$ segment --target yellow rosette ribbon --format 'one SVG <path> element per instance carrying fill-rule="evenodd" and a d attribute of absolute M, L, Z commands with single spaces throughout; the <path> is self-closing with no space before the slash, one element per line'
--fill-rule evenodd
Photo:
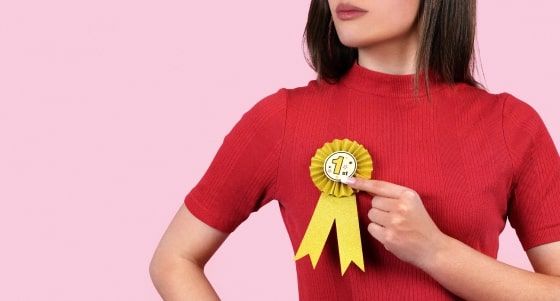
<path fill-rule="evenodd" d="M 341 268 L 342 276 L 353 261 L 361 270 L 365 271 L 360 234 L 356 195 L 351 187 L 341 182 L 343 178 L 353 176 L 370 180 L 373 169 L 373 164 L 370 154 L 362 145 L 355 141 L 345 139 L 335 139 L 319 148 L 311 159 L 311 163 L 309 167 L 311 178 L 315 185 L 321 192 L 320 196 L 300 245 L 294 257 L 297 260 L 309 254 L 313 268 L 315 268 L 333 224 L 336 223 L 338 246 Z"/>

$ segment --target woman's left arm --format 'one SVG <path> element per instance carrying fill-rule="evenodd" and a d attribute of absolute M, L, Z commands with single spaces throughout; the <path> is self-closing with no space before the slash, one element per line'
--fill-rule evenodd
<path fill-rule="evenodd" d="M 446 235 L 442 240 L 442 244 L 438 246 L 432 256 L 427 257 L 424 263 L 420 267 L 442 285 L 455 294 L 467 300 L 560 300 L 560 242 L 556 242 L 545 244 L 529 249 L 527 253 L 535 271 L 531 272 L 503 263 L 472 248 L 459 240 Z"/>
<path fill-rule="evenodd" d="M 386 249 L 401 259 L 418 267 L 430 275 L 443 286 L 455 294 L 466 300 L 560 300 L 560 242 L 547 243 L 528 249 L 527 253 L 536 273 L 525 270 L 503 263 L 472 248 L 466 244 L 440 231 L 427 212 L 418 194 L 410 188 L 380 180 L 350 178 L 349 186 L 373 195 L 371 208 L 367 215 L 372 222 L 368 225 L 368 232 L 384 245 Z"/>

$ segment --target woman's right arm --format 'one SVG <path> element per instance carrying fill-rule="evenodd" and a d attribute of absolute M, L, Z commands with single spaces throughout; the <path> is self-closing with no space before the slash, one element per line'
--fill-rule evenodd
<path fill-rule="evenodd" d="M 277 197 L 277 177 L 287 118 L 288 89 L 280 88 L 276 92 L 266 95 L 245 112 L 226 136 L 207 169 L 195 185 L 191 187 L 182 204 L 162 238 L 150 264 L 150 275 L 156 288 L 165 301 L 188 300 L 219 300 L 218 296 L 203 273 L 205 264 L 227 237 L 231 233 L 254 212 Z"/>
<path fill-rule="evenodd" d="M 149 274 L 157 291 L 165 301 L 185 300 L 220 300 L 204 273 L 204 267 L 206 263 L 227 237 L 228 233 L 222 232 L 209 226 L 197 218 L 187 209 L 185 205 L 181 205 L 161 239 L 156 249 L 149 266 Z"/>

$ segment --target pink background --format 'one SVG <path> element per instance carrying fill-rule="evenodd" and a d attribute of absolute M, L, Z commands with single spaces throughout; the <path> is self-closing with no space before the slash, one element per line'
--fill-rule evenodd
<path fill-rule="evenodd" d="M 281 88 L 303 86 L 316 75 L 305 63 L 301 44 L 309 1 L 106 1 L 41 1 L 19 0 L 0 3 L 0 152 L 0 235 L 2 242 L 0 261 L 0 300 L 160 300 L 148 275 L 148 264 L 157 243 L 185 195 L 205 171 L 225 135 L 246 110 L 262 97 Z M 537 7 L 522 1 L 479 1 L 478 47 L 485 78 L 479 76 L 492 92 L 508 91 L 528 102 L 540 113 L 556 143 L 560 144 L 559 61 L 560 46 L 555 29 L 560 28 L 559 3 L 552 1 L 539 1 Z M 231 235 L 207 265 L 207 275 L 223 300 L 297 300 L 297 286 L 293 253 L 275 201 L 254 214 Z M 528 269 L 530 265 L 514 233 L 508 225 L 500 239 L 499 260 Z"/>

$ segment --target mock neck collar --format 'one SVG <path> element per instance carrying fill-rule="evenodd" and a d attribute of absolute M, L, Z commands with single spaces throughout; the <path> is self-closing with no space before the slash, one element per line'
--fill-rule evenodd
<path fill-rule="evenodd" d="M 356 59 L 351 67 L 340 79 L 341 84 L 352 89 L 369 94 L 391 97 L 414 97 L 414 74 L 392 74 L 370 69 L 360 65 Z M 437 74 L 430 69 L 429 76 L 429 88 L 430 94 L 443 88 L 446 84 L 437 80 Z M 426 96 L 426 89 L 424 85 L 424 72 L 420 72 L 419 77 L 418 96 Z"/>

